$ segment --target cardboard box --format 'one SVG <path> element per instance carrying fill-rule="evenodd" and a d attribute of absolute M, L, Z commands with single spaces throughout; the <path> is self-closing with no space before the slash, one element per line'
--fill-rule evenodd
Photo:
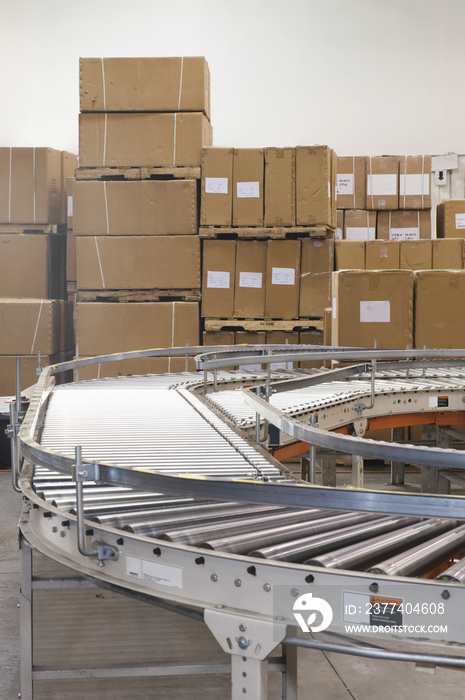
<path fill-rule="evenodd" d="M 424 241 L 400 241 L 400 269 L 413 270 L 426 270 L 432 268 L 432 241 L 422 240 Z"/>
<path fill-rule="evenodd" d="M 299 317 L 300 268 L 301 245 L 299 240 L 268 240 L 267 245 L 266 299 L 265 306 L 265 318 L 290 319 Z"/>
<path fill-rule="evenodd" d="M 424 155 L 422 156 L 400 156 L 399 163 L 399 209 L 405 209 L 422 210 L 431 208 L 431 155 Z"/>
<path fill-rule="evenodd" d="M 377 225 L 377 238 L 385 240 L 400 241 L 431 240 L 431 214 L 430 210 L 421 211 L 419 210 L 399 210 L 395 211 L 378 212 Z"/>
<path fill-rule="evenodd" d="M 457 321 L 465 315 L 465 271 L 455 270 L 430 270 L 415 272 L 415 290 L 416 294 L 415 311 L 415 347 L 431 349 L 439 348 L 465 348 L 465 325 Z"/>
<path fill-rule="evenodd" d="M 351 157 L 338 157 L 337 162 L 337 207 L 340 209 L 365 209 L 366 205 L 366 158 L 363 156 L 353 156 Z"/>
<path fill-rule="evenodd" d="M 264 220 L 264 151 L 260 148 L 240 148 L 234 150 L 233 173 L 233 226 L 263 226 Z"/>
<path fill-rule="evenodd" d="M 76 237 L 77 273 L 77 289 L 99 290 L 152 289 L 158 290 L 185 289 L 200 289 L 200 242 L 197 236 L 103 236 L 97 237 Z"/>
<path fill-rule="evenodd" d="M 203 240 L 202 301 L 202 317 L 233 319 L 234 307 L 235 274 L 236 256 L 236 242 L 229 240 Z"/>
<path fill-rule="evenodd" d="M 333 280 L 333 300 L 332 345 L 373 348 L 376 340 L 378 349 L 413 347 L 413 287 L 414 273 L 406 270 L 393 271 L 383 270 L 381 271 L 346 271 L 334 273 Z"/>
<path fill-rule="evenodd" d="M 265 216 L 264 220 L 265 226 L 295 226 L 295 148 L 278 148 L 270 147 L 265 149 Z"/>
<path fill-rule="evenodd" d="M 62 224 L 62 155 L 60 151 L 49 148 L 5 148 L 0 148 L 0 223 L 55 224 Z"/>
<path fill-rule="evenodd" d="M 377 215 L 375 211 L 359 210 L 346 210 L 344 218 L 344 240 L 362 241 L 375 240 L 376 236 L 376 225 Z"/>
<path fill-rule="evenodd" d="M 243 345 L 262 345 L 266 343 L 266 333 L 263 331 L 236 331 L 236 343 L 238 346 Z M 239 365 L 237 369 L 248 372 L 258 372 L 264 370 L 265 366 L 259 363 L 257 363 L 250 365 Z"/>
<path fill-rule="evenodd" d="M 296 225 L 321 225 L 336 228 L 336 208 L 337 155 L 327 146 L 298 146 L 296 150 Z"/>
<path fill-rule="evenodd" d="M 377 157 L 367 157 L 367 173 L 366 208 L 370 210 L 395 210 L 399 209 L 399 156 L 379 156 Z"/>
<path fill-rule="evenodd" d="M 273 345 L 299 345 L 299 333 L 297 332 L 276 331 L 266 332 L 266 343 Z M 281 370 L 285 371 L 294 369 L 295 364 L 292 362 L 274 362 L 270 364 L 271 370 L 277 371 Z"/>
<path fill-rule="evenodd" d="M 378 240 L 374 241 L 367 241 L 365 245 L 365 266 L 367 270 L 374 270 L 389 269 L 391 270 L 400 269 L 400 243 L 396 241 L 385 241 Z"/>
<path fill-rule="evenodd" d="M 204 57 L 166 57 L 120 58 L 80 58 L 80 110 L 95 112 L 204 112 L 209 118 L 210 112 L 210 74 L 207 62 Z"/>
<path fill-rule="evenodd" d="M 199 345 L 199 304 L 194 302 L 148 302 L 120 303 L 78 302 L 76 306 L 76 341 L 81 356 L 89 356 L 157 348 L 185 347 L 187 341 L 191 347 Z"/>
<path fill-rule="evenodd" d="M 60 333 L 61 329 L 61 303 L 57 300 L 0 298 L 0 355 L 33 355 L 39 352 L 43 354 L 54 354 L 61 351 Z"/>
<path fill-rule="evenodd" d="M 74 235 L 193 235 L 198 233 L 197 184 L 195 180 L 177 180 L 96 181 L 76 181 L 74 185 Z"/>
<path fill-rule="evenodd" d="M 465 238 L 465 198 L 458 200 L 446 200 L 437 205 L 437 238 Z"/>
<path fill-rule="evenodd" d="M 461 238 L 451 239 L 432 239 L 432 268 L 441 270 L 454 269 L 458 270 L 463 269 L 464 257 L 464 240 Z"/>
<path fill-rule="evenodd" d="M 201 112 L 176 114 L 170 113 L 83 113 L 79 115 L 79 167 L 150 166 L 201 166 L 201 148 L 212 145 L 212 127 L 207 118 Z"/>
<path fill-rule="evenodd" d="M 66 236 L 54 234 L 0 234 L 0 297 L 33 298 L 55 299 L 64 297 L 66 289 L 65 279 L 66 261 Z"/>
<path fill-rule="evenodd" d="M 322 318 L 324 314 L 324 309 L 331 304 L 331 291 L 332 273 L 334 269 L 334 241 L 328 239 L 306 238 L 301 241 L 301 268 L 300 291 L 300 316 Z"/>
<path fill-rule="evenodd" d="M 259 241 L 237 240 L 236 247 L 235 284 L 234 305 L 234 318 L 263 318 L 265 314 L 265 300 L 267 245 L 266 241 Z"/>
<path fill-rule="evenodd" d="M 233 159 L 234 149 L 213 147 L 202 149 L 201 211 L 201 226 L 231 226 L 232 220 L 233 165 Z"/>
<path fill-rule="evenodd" d="M 324 318 L 323 335 L 323 344 L 328 347 L 332 346 L 332 306 L 325 310 Z"/>
<path fill-rule="evenodd" d="M 65 188 L 66 196 L 66 214 L 65 219 L 68 231 L 73 230 L 73 188 L 75 180 L 68 177 L 66 180 L 66 190 Z"/>
<path fill-rule="evenodd" d="M 0 396 L 14 396 L 16 393 L 16 359 L 17 355 L 0 355 Z M 38 380 L 37 370 L 38 364 L 38 359 L 37 355 L 27 355 L 25 356 L 20 356 L 21 387 L 23 391 L 28 388 L 36 384 Z M 56 364 L 60 359 L 60 355 L 49 356 L 47 355 L 41 355 L 41 366 L 44 367 L 52 364 Z"/>
<path fill-rule="evenodd" d="M 345 211 L 338 209 L 336 219 L 336 228 L 334 232 L 334 240 L 342 240 L 344 235 L 344 215 Z"/>
<path fill-rule="evenodd" d="M 299 335 L 299 341 L 301 345 L 313 345 L 324 346 L 324 332 L 316 329 L 305 331 L 301 331 Z M 300 368 L 307 369 L 315 368 L 319 368 L 323 366 L 323 361 L 320 360 L 316 361 L 307 360 L 309 361 L 303 361 L 299 363 Z"/>
<path fill-rule="evenodd" d="M 74 304 L 72 301 L 64 300 L 58 300 L 60 311 L 60 353 L 72 353 L 75 348 L 74 317 Z"/>
<path fill-rule="evenodd" d="M 67 282 L 76 282 L 77 280 L 76 248 L 76 240 L 73 230 L 68 230 L 66 236 L 66 278 Z"/>
<path fill-rule="evenodd" d="M 335 270 L 356 270 L 365 269 L 366 265 L 365 258 L 365 241 L 351 240 L 344 240 L 342 241 L 335 241 Z"/>
<path fill-rule="evenodd" d="M 203 331 L 203 346 L 213 346 L 222 345 L 227 346 L 235 344 L 235 331 Z"/>
<path fill-rule="evenodd" d="M 67 151 L 61 151 L 61 223 L 67 224 L 67 228 L 72 228 L 72 200 L 71 203 L 71 218 L 70 215 L 70 205 L 69 196 L 72 195 L 72 183 L 74 179 L 75 171 L 78 167 L 78 156 Z"/>

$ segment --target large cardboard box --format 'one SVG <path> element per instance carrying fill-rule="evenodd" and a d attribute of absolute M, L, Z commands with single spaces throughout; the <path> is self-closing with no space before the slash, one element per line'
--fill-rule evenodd
<path fill-rule="evenodd" d="M 68 177 L 66 180 L 66 187 L 65 191 L 66 195 L 66 212 L 65 219 L 68 231 L 73 229 L 73 187 L 75 182 L 74 178 Z"/>
<path fill-rule="evenodd" d="M 79 167 L 124 166 L 201 166 L 201 148 L 212 145 L 212 127 L 207 118 L 201 112 L 183 113 L 80 113 L 79 118 Z"/>
<path fill-rule="evenodd" d="M 363 156 L 353 156 L 351 157 L 338 157 L 337 162 L 337 207 L 340 209 L 365 209 L 366 203 L 366 158 Z"/>
<path fill-rule="evenodd" d="M 61 154 L 61 209 L 61 223 L 66 224 L 68 229 L 72 227 L 72 201 L 71 204 L 71 222 L 70 219 L 70 205 L 69 196 L 72 195 L 72 184 L 75 175 L 75 171 L 78 167 L 78 156 L 67 151 L 62 151 Z"/>
<path fill-rule="evenodd" d="M 16 392 L 16 358 L 19 355 L 0 355 L 0 396 L 14 396 Z M 37 367 L 38 369 L 38 359 L 37 355 L 20 355 L 20 362 L 21 388 L 23 390 L 36 384 L 38 380 Z M 53 356 L 41 355 L 41 366 L 44 367 L 58 362 L 62 359 L 59 354 Z"/>
<path fill-rule="evenodd" d="M 422 240 L 420 241 L 400 241 L 400 268 L 410 270 L 426 270 L 432 268 L 432 240 Z"/>
<path fill-rule="evenodd" d="M 66 260 L 66 236 L 59 234 L 19 234 L 0 234 L 0 297 L 50 298 L 55 299 L 64 297 L 66 288 L 65 280 Z"/>
<path fill-rule="evenodd" d="M 454 269 L 458 270 L 463 269 L 464 257 L 464 239 L 460 238 L 454 239 L 432 239 L 432 268 L 441 270 Z"/>
<path fill-rule="evenodd" d="M 207 61 L 202 57 L 158 57 L 124 58 L 112 57 L 108 58 L 80 58 L 80 110 L 95 112 L 204 112 L 209 118 L 210 112 L 210 75 Z"/>
<path fill-rule="evenodd" d="M 400 269 L 400 243 L 396 241 L 388 241 L 377 240 L 373 241 L 367 241 L 365 245 L 365 266 L 367 270 L 396 269 Z"/>
<path fill-rule="evenodd" d="M 377 229 L 377 238 L 385 240 L 400 241 L 431 240 L 431 210 L 398 210 L 392 211 L 378 212 Z"/>
<path fill-rule="evenodd" d="M 234 317 L 255 319 L 263 318 L 265 314 L 265 300 L 267 245 L 266 241 L 259 241 L 237 240 L 236 247 L 235 284 L 234 303 Z"/>
<path fill-rule="evenodd" d="M 59 300 L 0 298 L 0 355 L 33 355 L 40 351 L 43 355 L 54 354 L 61 351 L 61 322 L 62 306 Z"/>
<path fill-rule="evenodd" d="M 236 242 L 229 240 L 207 240 L 203 241 L 202 295 L 202 317 L 232 319 L 234 312 L 235 269 L 236 261 Z"/>
<path fill-rule="evenodd" d="M 283 148 L 267 147 L 265 151 L 265 226 L 293 226 L 295 222 L 295 148 Z"/>
<path fill-rule="evenodd" d="M 365 259 L 365 241 L 355 240 L 343 240 L 341 241 L 335 241 L 335 270 L 356 270 L 365 269 L 366 264 Z"/>
<path fill-rule="evenodd" d="M 203 346 L 211 346 L 224 345 L 226 346 L 235 344 L 235 331 L 203 331 Z"/>
<path fill-rule="evenodd" d="M 105 290 L 154 289 L 158 290 L 185 289 L 200 289 L 200 242 L 197 236 L 81 236 L 76 238 L 77 272 L 77 287 L 81 290 Z"/>
<path fill-rule="evenodd" d="M 233 226 L 263 226 L 264 220 L 264 151 L 260 148 L 235 148 L 234 152 L 233 171 Z"/>
<path fill-rule="evenodd" d="M 192 235 L 198 233 L 197 184 L 195 180 L 177 180 L 100 181 L 76 181 L 74 185 L 74 235 Z"/>
<path fill-rule="evenodd" d="M 432 349 L 441 348 L 465 348 L 465 325 L 457 321 L 465 316 L 465 270 L 430 270 L 415 272 L 415 290 L 416 294 L 415 311 L 415 347 Z"/>
<path fill-rule="evenodd" d="M 367 157 L 367 173 L 366 208 L 370 210 L 395 210 L 399 209 L 399 156 L 383 156 L 371 157 Z"/>
<path fill-rule="evenodd" d="M 346 210 L 344 218 L 344 240 L 363 241 L 375 240 L 376 236 L 376 223 L 377 215 L 375 211 L 359 210 Z"/>
<path fill-rule="evenodd" d="M 228 148 L 211 147 L 202 149 L 201 211 L 201 226 L 231 226 L 232 220 L 233 165 L 233 159 L 234 149 Z"/>
<path fill-rule="evenodd" d="M 349 346 L 373 348 L 376 340 L 377 348 L 404 348 L 413 346 L 413 290 L 414 272 L 403 270 L 383 271 L 346 271 L 333 273 L 333 298 L 332 343 L 337 346 Z"/>
<path fill-rule="evenodd" d="M 191 347 L 199 345 L 199 304 L 195 302 L 150 302 L 120 303 L 78 302 L 76 306 L 76 341 L 81 356 L 89 356 L 157 348 L 185 347 L 187 341 Z"/>
<path fill-rule="evenodd" d="M 2 147 L 0 151 L 0 223 L 55 224 L 62 224 L 62 155 L 60 151 L 49 148 L 14 148 Z"/>
<path fill-rule="evenodd" d="M 300 313 L 300 317 L 323 318 L 325 308 L 331 305 L 331 291 L 332 273 L 334 269 L 334 241 L 329 239 L 307 238 L 302 240 L 301 246 Z"/>
<path fill-rule="evenodd" d="M 267 245 L 266 297 L 265 317 L 272 319 L 290 319 L 299 317 L 300 268 L 301 245 L 300 240 L 268 240 Z"/>
<path fill-rule="evenodd" d="M 77 280 L 76 250 L 76 238 L 72 230 L 68 230 L 66 236 L 66 278 L 67 282 L 76 282 Z"/>
<path fill-rule="evenodd" d="M 431 155 L 422 155 L 420 156 L 400 156 L 399 161 L 399 209 L 405 209 L 422 210 L 431 208 Z"/>
<path fill-rule="evenodd" d="M 337 216 L 336 209 L 337 157 L 333 150 L 326 146 L 298 146 L 296 150 L 296 225 L 322 225 L 335 228 Z"/>
<path fill-rule="evenodd" d="M 465 238 L 465 198 L 458 200 L 446 200 L 438 204 L 437 209 L 437 238 Z"/>

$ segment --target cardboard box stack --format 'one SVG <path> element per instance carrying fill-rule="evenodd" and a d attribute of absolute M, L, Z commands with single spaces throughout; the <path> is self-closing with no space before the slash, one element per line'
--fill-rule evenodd
<path fill-rule="evenodd" d="M 79 167 L 73 189 L 73 222 L 76 250 L 77 281 L 76 340 L 81 357 L 160 347 L 194 346 L 199 344 L 200 254 L 198 196 L 202 150 L 213 142 L 210 120 L 210 80 L 207 62 L 201 57 L 178 58 L 85 58 L 80 61 Z M 80 370 L 80 378 L 105 374 L 183 371 L 186 359 L 153 358 Z"/>
<path fill-rule="evenodd" d="M 72 175 L 77 165 L 77 158 L 74 154 L 49 148 L 0 148 L 0 395 L 15 394 L 15 357 L 21 357 L 21 383 L 23 389 L 37 382 L 37 353 L 41 353 L 42 365 L 64 361 L 73 347 L 72 328 L 72 307 L 66 300 L 66 178 Z"/>

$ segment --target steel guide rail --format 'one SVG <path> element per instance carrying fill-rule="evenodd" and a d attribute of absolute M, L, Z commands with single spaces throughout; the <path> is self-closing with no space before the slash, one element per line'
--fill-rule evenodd
<path fill-rule="evenodd" d="M 27 500 L 20 524 L 23 535 L 34 548 L 91 578 L 112 585 L 126 587 L 150 598 L 160 598 L 204 611 L 205 620 L 225 651 L 261 663 L 281 641 L 296 644 L 294 637 L 286 637 L 288 626 L 295 626 L 292 603 L 307 589 L 328 599 L 335 610 L 341 613 L 341 591 L 358 591 L 369 600 L 371 594 L 399 598 L 412 605 L 433 603 L 445 606 L 448 631 L 429 634 L 429 640 L 465 645 L 465 631 L 456 612 L 465 606 L 465 586 L 452 582 L 410 579 L 344 571 L 257 559 L 185 546 L 124 532 L 96 523 L 84 522 L 94 530 L 92 536 L 85 533 L 78 537 L 79 517 L 62 511 L 41 499 L 31 487 L 33 465 L 41 465 L 71 476 L 82 483 L 89 479 L 96 482 L 205 498 L 308 508 L 314 506 L 331 509 L 465 519 L 464 498 L 451 496 L 404 494 L 377 491 L 332 489 L 303 484 L 255 482 L 241 479 L 191 478 L 183 474 L 162 474 L 153 469 L 137 470 L 94 460 L 81 460 L 78 455 L 61 455 L 40 445 L 38 439 L 47 405 L 49 380 L 54 374 L 88 365 L 138 357 L 194 354 L 199 367 L 210 382 L 207 372 L 234 364 L 269 364 L 274 362 L 333 359 L 401 360 L 402 370 L 431 366 L 435 358 L 441 358 L 441 366 L 458 364 L 457 357 L 465 363 L 465 351 L 366 351 L 316 348 L 297 352 L 280 346 L 258 346 L 241 350 L 234 346 L 229 349 L 209 348 L 214 358 L 198 354 L 206 348 L 185 348 L 125 353 L 64 363 L 44 369 L 19 432 L 20 450 L 26 461 L 21 473 L 14 474 Z M 241 389 L 247 402 L 257 414 L 292 437 L 329 449 L 350 454 L 464 469 L 464 454 L 456 450 L 398 445 L 332 434 L 287 416 L 249 389 Z M 465 666 L 465 660 L 448 655 L 416 655 L 414 660 Z M 319 375 L 290 380 L 288 387 L 329 380 L 332 372 L 323 372 Z M 369 370 L 370 364 L 366 363 L 337 371 L 346 377 Z M 336 652 L 357 653 L 362 647 L 347 651 L 347 645 L 332 645 Z M 250 640 L 237 632 L 238 624 L 249 629 Z M 386 650 L 379 650 L 379 658 L 397 658 Z M 282 592 L 285 604 L 276 600 L 273 590 Z M 343 625 L 335 622 L 330 630 L 341 632 Z M 399 362 L 391 362 L 392 369 L 399 367 Z M 286 391 L 283 381 L 277 390 Z"/>

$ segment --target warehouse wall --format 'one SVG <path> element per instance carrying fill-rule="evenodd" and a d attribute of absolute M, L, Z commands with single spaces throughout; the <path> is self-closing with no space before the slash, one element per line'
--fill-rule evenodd
<path fill-rule="evenodd" d="M 215 145 L 254 146 L 328 143 L 340 154 L 423 153 L 465 152 L 465 91 L 463 87 L 463 31 L 465 11 L 464 0 L 323 0 L 131 0 L 3 0 L 0 54 L 2 69 L 2 109 L 0 113 L 0 146 L 45 145 L 77 152 L 78 56 L 206 55 L 212 75 L 212 119 Z"/>

